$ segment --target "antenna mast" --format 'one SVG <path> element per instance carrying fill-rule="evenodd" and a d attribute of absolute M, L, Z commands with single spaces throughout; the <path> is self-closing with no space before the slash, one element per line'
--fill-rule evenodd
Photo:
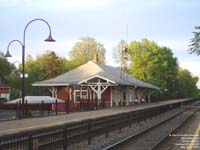
<path fill-rule="evenodd" d="M 122 45 L 121 60 L 121 78 L 125 80 L 127 80 L 127 71 L 128 63 L 127 65 L 128 59 L 128 23 L 126 26 L 126 41 L 124 45 Z"/>

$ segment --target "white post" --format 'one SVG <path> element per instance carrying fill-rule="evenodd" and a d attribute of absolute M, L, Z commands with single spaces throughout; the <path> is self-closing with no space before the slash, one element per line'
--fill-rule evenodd
<path fill-rule="evenodd" d="M 100 79 L 98 79 L 98 86 L 97 99 L 98 100 L 97 104 L 99 105 L 99 104 L 101 100 L 101 90 Z"/>
<path fill-rule="evenodd" d="M 113 103 L 113 98 L 112 94 L 113 96 L 112 92 L 113 90 L 112 89 L 112 85 L 111 88 L 111 96 L 110 100 L 111 98 L 110 107 L 112 107 Z"/>
<path fill-rule="evenodd" d="M 139 88 L 138 91 L 138 103 L 141 103 L 141 93 Z"/>
<path fill-rule="evenodd" d="M 151 94 L 150 96 L 150 91 L 148 91 L 148 101 L 150 104 L 151 101 L 151 97 L 150 99 Z"/>
<path fill-rule="evenodd" d="M 52 97 L 57 98 L 57 88 L 54 87 L 53 86 L 51 90 L 49 87 L 49 91 L 51 92 Z"/>

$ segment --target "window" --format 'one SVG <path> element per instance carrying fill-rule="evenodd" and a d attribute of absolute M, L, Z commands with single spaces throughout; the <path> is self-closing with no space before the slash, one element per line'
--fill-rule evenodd
<path fill-rule="evenodd" d="M 115 101 L 119 101 L 120 99 L 120 91 L 116 90 L 113 90 L 112 99 Z"/>
<path fill-rule="evenodd" d="M 82 90 L 75 90 L 74 93 L 74 98 L 75 102 L 79 102 L 81 99 L 86 100 L 88 99 L 88 90 L 84 89 Z"/>
<path fill-rule="evenodd" d="M 123 92 L 123 101 L 127 100 L 126 99 L 126 92 Z"/>
<path fill-rule="evenodd" d="M 4 93 L 0 93 L 0 99 L 2 99 L 9 100 L 10 98 L 9 99 L 10 95 L 11 94 Z"/>
<path fill-rule="evenodd" d="M 0 98 L 7 98 L 8 96 L 8 94 L 2 93 L 0 94 Z"/>
<path fill-rule="evenodd" d="M 88 99 L 88 94 L 86 90 L 82 91 L 82 99 L 86 99 L 84 100 Z"/>
<path fill-rule="evenodd" d="M 74 97 L 75 101 L 80 101 L 80 90 L 75 90 L 74 93 Z"/>

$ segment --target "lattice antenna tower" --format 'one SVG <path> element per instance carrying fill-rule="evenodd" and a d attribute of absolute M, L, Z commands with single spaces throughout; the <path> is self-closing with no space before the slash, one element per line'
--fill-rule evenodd
<path fill-rule="evenodd" d="M 121 78 L 125 80 L 127 80 L 127 74 L 128 60 L 128 23 L 126 26 L 126 41 L 125 45 L 123 45 L 121 53 Z"/>

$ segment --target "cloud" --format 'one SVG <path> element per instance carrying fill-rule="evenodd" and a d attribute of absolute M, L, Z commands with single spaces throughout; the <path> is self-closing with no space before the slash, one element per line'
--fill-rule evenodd
<path fill-rule="evenodd" d="M 0 0 L 0 7 L 12 7 L 16 5 L 16 0 Z"/>
<path fill-rule="evenodd" d="M 0 7 L 15 7 L 19 6 L 23 7 L 26 6 L 24 7 L 29 7 L 33 6 L 33 1 L 31 0 L 0 0 Z"/>
<path fill-rule="evenodd" d="M 44 4 L 47 5 L 45 6 L 51 9 L 73 9 L 88 8 L 95 7 L 99 5 L 100 3 L 100 1 L 94 0 L 66 0 L 68 1 L 64 0 L 59 0 L 61 1 L 52 1 L 49 3 Z"/>
<path fill-rule="evenodd" d="M 2 1 L 2 3 L 4 3 L 12 5 L 20 6 L 21 5 L 28 7 L 37 8 L 35 9 L 50 10 L 80 10 L 84 9 L 97 8 L 100 6 L 102 6 L 110 4 L 119 0 L 55 0 L 46 0 L 40 1 L 34 0 L 22 0 L 20 1 L 16 0 L 0 0 L 0 5 Z"/>

